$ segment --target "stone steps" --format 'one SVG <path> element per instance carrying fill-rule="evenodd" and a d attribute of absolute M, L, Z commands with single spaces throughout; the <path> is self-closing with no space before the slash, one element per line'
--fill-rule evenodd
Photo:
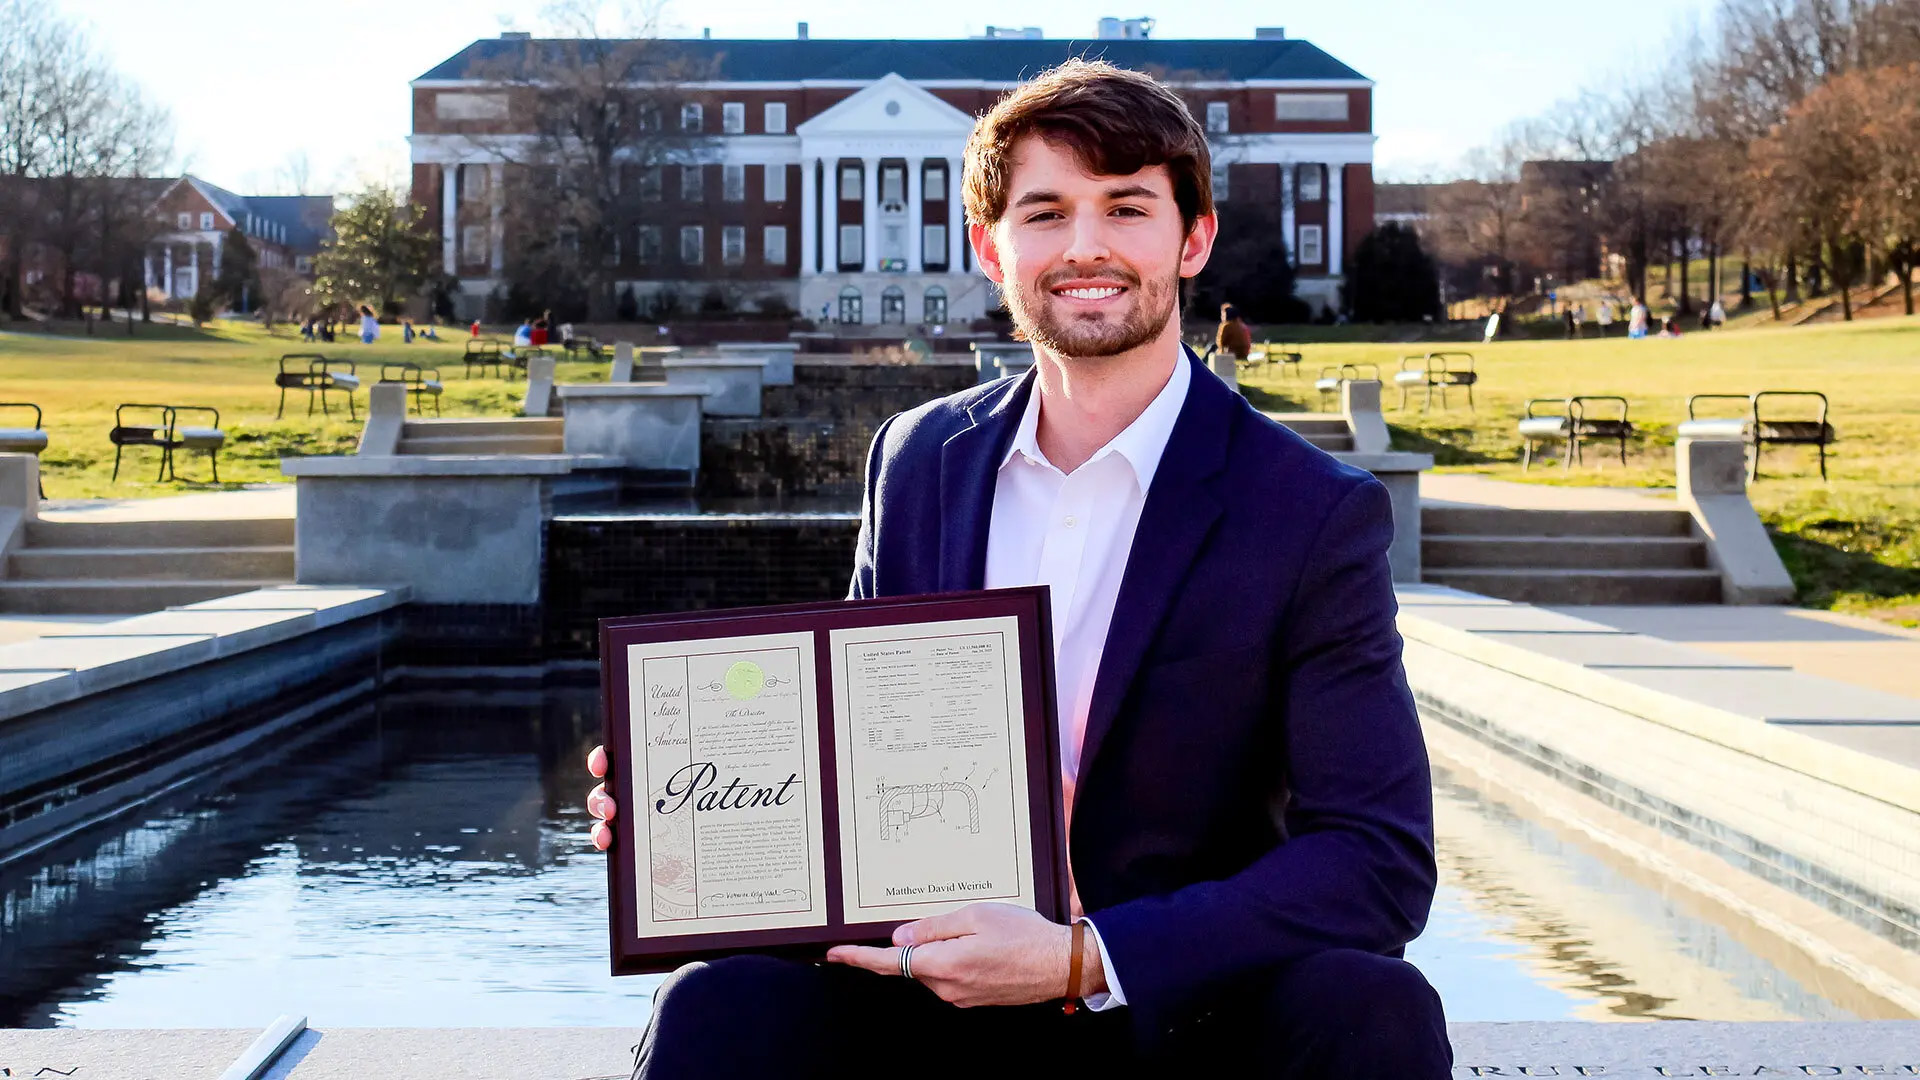
<path fill-rule="evenodd" d="M 455 436 L 532 435 L 548 435 L 558 438 L 564 431 L 564 419 L 557 417 L 512 417 L 508 418 L 454 419 L 410 419 L 404 423 L 402 438 Z"/>
<path fill-rule="evenodd" d="M 1721 578 L 1711 566 L 1706 541 L 1697 535 L 1691 515 L 1681 510 L 1553 510 L 1492 507 L 1422 507 L 1422 580 L 1512 601 L 1539 604 L 1714 604 L 1722 602 Z"/>
<path fill-rule="evenodd" d="M 398 445 L 398 453 L 404 455 L 501 455 L 556 454 L 563 452 L 563 439 L 560 435 L 532 434 L 512 434 L 477 436 L 451 435 L 415 436 L 410 433 L 403 435 Z"/>
<path fill-rule="evenodd" d="M 172 581 L 96 579 L 92 580 L 6 580 L 0 580 L 0 611 L 25 614 L 132 614 L 156 611 L 271 586 L 289 584 L 289 579 Z"/>
<path fill-rule="evenodd" d="M 27 523 L 22 544 L 7 555 L 0 578 L 0 612 L 39 614 L 126 614 L 146 612 L 294 581 L 294 523 L 291 518 L 208 520 L 108 521 L 35 520 Z"/>
<path fill-rule="evenodd" d="M 1542 605 L 1648 605 L 1715 604 L 1721 602 L 1720 576 L 1717 571 L 1702 569 L 1612 569 L 1608 570 L 1505 568 L 1429 568 L 1423 568 L 1423 580 L 1505 600 Z"/>
<path fill-rule="evenodd" d="M 1699 569 L 1706 567 L 1706 548 L 1697 538 L 1674 536 L 1582 537 L 1425 535 L 1422 539 L 1422 563 L 1430 567 L 1453 569 L 1479 569 L 1509 567 L 1548 569 Z"/>

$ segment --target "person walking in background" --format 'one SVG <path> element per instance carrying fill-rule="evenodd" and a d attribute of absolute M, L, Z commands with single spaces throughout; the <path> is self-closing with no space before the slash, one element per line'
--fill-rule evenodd
<path fill-rule="evenodd" d="M 1711 326 L 1716 328 L 1723 325 L 1726 320 L 1725 310 L 1720 298 L 1715 297 L 1712 302 L 1708 311 Z"/>
<path fill-rule="evenodd" d="M 372 344 L 379 336 L 379 321 L 370 306 L 362 304 L 360 308 L 360 339 L 363 344 Z"/>
<path fill-rule="evenodd" d="M 1615 311 L 1613 302 L 1611 298 L 1603 298 L 1600 302 L 1598 309 L 1597 320 L 1600 334 L 1603 338 L 1611 335 L 1611 328 L 1615 321 Z"/>
<path fill-rule="evenodd" d="M 1485 327 L 1483 338 L 1484 343 L 1492 343 L 1498 335 L 1501 318 L 1500 312 L 1495 311 L 1490 314 Z"/>
<path fill-rule="evenodd" d="M 470 324 L 470 337 L 476 339 L 480 338 L 481 332 L 481 322 L 476 319 Z"/>
<path fill-rule="evenodd" d="M 1216 333 L 1215 345 L 1219 351 L 1232 354 L 1237 361 L 1244 361 L 1249 358 L 1252 343 L 1250 329 L 1241 318 L 1236 307 L 1231 304 L 1223 304 L 1220 313 L 1220 324 Z"/>
<path fill-rule="evenodd" d="M 1643 299 L 1637 296 L 1629 314 L 1628 325 L 1628 336 L 1632 339 L 1641 339 L 1647 337 L 1649 326 L 1649 311 Z"/>
<path fill-rule="evenodd" d="M 401 321 L 403 338 L 403 344 L 411 344 L 414 340 L 416 335 L 411 320 L 403 318 Z"/>
<path fill-rule="evenodd" d="M 527 347 L 533 345 L 533 324 L 528 320 L 524 319 L 515 332 L 513 339 L 513 345 L 517 347 Z"/>
<path fill-rule="evenodd" d="M 1564 330 L 1565 339 L 1571 340 L 1577 336 L 1578 326 L 1578 319 L 1574 308 L 1570 306 L 1563 312 Z"/>
<path fill-rule="evenodd" d="M 534 346 L 543 346 L 548 343 L 551 320 L 550 311 L 546 311 L 532 323 L 530 344 Z"/>
<path fill-rule="evenodd" d="M 316 320 L 311 316 L 309 316 L 303 321 L 301 329 L 302 340 L 309 343 L 314 342 L 316 338 L 315 325 Z"/>

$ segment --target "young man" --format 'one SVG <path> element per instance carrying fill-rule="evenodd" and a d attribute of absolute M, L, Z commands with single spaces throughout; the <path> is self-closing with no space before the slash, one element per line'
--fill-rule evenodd
<path fill-rule="evenodd" d="M 894 416 L 875 437 L 852 598 L 1045 583 L 1051 587 L 1076 919 L 1085 924 L 1081 981 L 1069 988 L 1074 930 L 1012 905 L 982 904 L 900 927 L 890 948 L 836 947 L 822 966 L 747 956 L 681 969 L 662 986 L 635 1073 L 646 1078 L 1206 1075 L 1212 1069 L 1314 1080 L 1447 1077 L 1451 1060 L 1438 996 L 1398 954 L 1425 922 L 1434 887 L 1429 770 L 1403 668 L 1386 553 L 1393 527 L 1385 489 L 1253 411 L 1181 346 L 1178 285 L 1204 268 L 1216 233 L 1206 138 L 1180 99 L 1145 75 L 1073 61 L 1013 91 L 976 125 L 966 156 L 964 187 L 971 245 L 1037 355 L 1034 370 Z M 596 845 L 606 846 L 615 809 L 599 787 L 589 797 Z M 1087 1007 L 1066 1015 L 1061 998 L 1083 998 Z"/>

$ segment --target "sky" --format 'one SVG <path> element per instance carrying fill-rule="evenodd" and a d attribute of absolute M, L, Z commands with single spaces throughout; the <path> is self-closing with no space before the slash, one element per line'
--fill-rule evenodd
<path fill-rule="evenodd" d="M 660 23 L 666 36 L 790 38 L 803 17 L 815 38 L 953 38 L 981 34 L 986 26 L 1039 25 L 1048 38 L 1092 38 L 1100 16 L 1155 16 L 1159 38 L 1248 38 L 1256 26 L 1282 25 L 1290 37 L 1307 39 L 1375 81 L 1376 172 L 1380 178 L 1405 180 L 1449 176 L 1468 151 L 1493 139 L 1502 128 L 1586 87 L 1605 86 L 1651 66 L 1710 13 L 1711 0 L 1612 0 L 1602 7 L 1521 0 L 1329 0 L 1299 5 L 1233 0 L 1132 5 L 1072 0 L 947 4 L 770 0 L 666 0 Z M 216 184 L 247 194 L 338 191 L 405 177 L 410 117 L 408 83 L 474 41 L 507 30 L 548 30 L 543 0 L 319 0 L 314 6 L 249 0 L 54 0 L 89 29 L 99 49 L 173 116 L 178 165 Z M 609 5 L 606 26 L 619 26 L 620 13 Z"/>

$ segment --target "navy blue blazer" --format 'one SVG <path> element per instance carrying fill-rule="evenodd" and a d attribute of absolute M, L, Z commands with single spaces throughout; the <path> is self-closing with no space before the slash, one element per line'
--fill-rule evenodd
<path fill-rule="evenodd" d="M 1149 1042 L 1266 973 L 1318 951 L 1342 947 L 1395 955 L 1424 925 L 1435 888 L 1430 777 L 1425 748 L 1404 673 L 1387 552 L 1393 529 L 1387 492 L 1370 474 L 1345 466 L 1252 408 L 1190 354 L 1192 385 L 1147 494 L 1095 681 L 1069 842 L 1076 884 L 1124 989 L 1138 1036 Z M 852 599 L 982 588 L 995 480 L 1036 378 L 1033 371 L 931 402 L 886 421 L 871 448 Z"/>

